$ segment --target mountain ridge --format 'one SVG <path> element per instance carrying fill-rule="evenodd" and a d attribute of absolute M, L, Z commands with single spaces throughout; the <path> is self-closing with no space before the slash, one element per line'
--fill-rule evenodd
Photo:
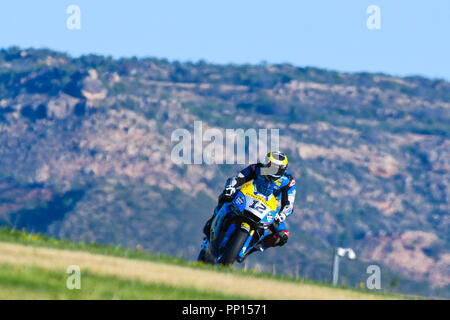
<path fill-rule="evenodd" d="M 272 249 L 250 262 L 261 268 L 271 268 L 273 264 L 288 273 L 294 272 L 292 260 L 306 276 L 316 279 L 328 279 L 333 247 L 353 246 L 361 258 L 358 265 L 343 271 L 343 280 L 356 286 L 366 278 L 365 267 L 374 263 L 382 265 L 391 278 L 385 285 L 404 292 L 429 292 L 435 288 L 446 291 L 450 282 L 448 197 L 450 162 L 449 122 L 450 85 L 447 81 L 413 77 L 396 78 L 386 75 L 365 73 L 351 74 L 287 65 L 216 65 L 203 62 L 183 63 L 151 58 L 115 59 L 93 55 L 76 58 L 50 50 L 10 48 L 0 51 L 0 218 L 9 225 L 81 241 L 89 240 L 135 247 L 138 242 L 151 252 L 159 251 L 194 258 L 199 248 L 203 223 L 212 213 L 216 199 L 227 177 L 234 175 L 243 165 L 175 165 L 170 158 L 172 146 L 171 133 L 181 127 L 193 133 L 194 121 L 201 120 L 205 128 L 280 129 L 280 148 L 288 154 L 290 166 L 299 187 L 294 214 L 288 221 L 292 237 L 285 247 Z M 185 243 L 182 249 L 176 243 Z"/>

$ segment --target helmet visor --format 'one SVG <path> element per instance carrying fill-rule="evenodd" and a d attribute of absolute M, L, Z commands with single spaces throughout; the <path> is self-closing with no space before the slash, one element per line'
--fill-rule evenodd
<path fill-rule="evenodd" d="M 265 176 L 266 178 L 267 179 L 272 181 L 276 180 L 280 178 L 284 175 L 286 170 L 286 166 L 284 165 L 278 165 L 274 163 L 270 162 L 265 166 L 266 167 L 261 168 L 261 174 Z"/>

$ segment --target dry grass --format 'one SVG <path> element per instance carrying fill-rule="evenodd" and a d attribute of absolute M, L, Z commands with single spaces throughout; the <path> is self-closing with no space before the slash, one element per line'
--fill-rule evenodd
<path fill-rule="evenodd" d="M 108 276 L 114 276 L 126 279 L 138 280 L 147 283 L 169 285 L 182 288 L 187 288 L 232 295 L 240 295 L 255 298 L 272 299 L 381 299 L 386 297 L 348 290 L 324 287 L 308 284 L 292 283 L 267 279 L 261 279 L 232 274 L 222 273 L 156 262 L 136 260 L 102 255 L 78 251 L 70 251 L 5 243 L 0 242 L 0 264 L 5 263 L 13 265 L 32 266 L 43 268 L 54 271 L 64 273 L 69 265 L 78 265 L 83 275 L 83 270 L 88 270 L 93 274 Z"/>

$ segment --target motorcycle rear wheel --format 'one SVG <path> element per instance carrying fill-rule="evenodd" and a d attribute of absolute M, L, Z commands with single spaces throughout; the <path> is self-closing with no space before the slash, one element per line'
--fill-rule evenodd
<path fill-rule="evenodd" d="M 197 261 L 200 262 L 206 262 L 205 259 L 205 250 L 203 249 L 202 248 L 198 256 Z"/>

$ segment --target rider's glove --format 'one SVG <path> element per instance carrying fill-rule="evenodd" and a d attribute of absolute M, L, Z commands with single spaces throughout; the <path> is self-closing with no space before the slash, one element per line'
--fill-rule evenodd
<path fill-rule="evenodd" d="M 228 197 L 232 197 L 235 194 L 236 190 L 235 188 L 231 186 L 227 186 L 224 191 L 224 195 Z"/>
<path fill-rule="evenodd" d="M 275 222 L 279 224 L 280 223 L 281 223 L 286 219 L 286 215 L 282 212 L 280 212 L 276 214 L 275 218 Z"/>

